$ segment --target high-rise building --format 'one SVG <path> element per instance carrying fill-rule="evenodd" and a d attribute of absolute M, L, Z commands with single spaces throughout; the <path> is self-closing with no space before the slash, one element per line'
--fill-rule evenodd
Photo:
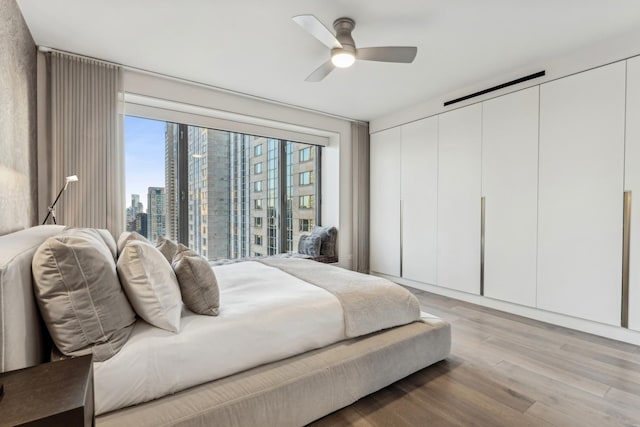
<path fill-rule="evenodd" d="M 166 236 L 172 240 L 178 240 L 178 228 L 179 206 L 180 200 L 178 188 L 177 189 L 178 152 L 180 125 L 175 123 L 166 123 L 165 134 L 165 189 L 166 211 Z"/>
<path fill-rule="evenodd" d="M 285 150 L 287 158 L 285 164 L 287 169 L 286 174 L 287 213 L 286 218 L 286 232 L 287 236 L 286 251 L 297 251 L 299 239 L 302 234 L 308 234 L 314 228 L 317 209 L 316 202 L 316 182 L 317 166 L 316 158 L 320 148 L 311 145 L 287 141 Z"/>
<path fill-rule="evenodd" d="M 131 194 L 131 206 L 127 208 L 127 224 L 126 231 L 138 231 L 136 228 L 136 222 L 138 214 L 143 213 L 143 205 L 140 201 L 140 196 L 137 194 Z M 146 236 L 147 231 L 145 227 L 144 234 Z"/>
<path fill-rule="evenodd" d="M 136 214 L 136 217 L 133 224 L 133 229 L 130 231 L 135 231 L 148 239 L 148 233 L 147 214 L 142 212 Z"/>
<path fill-rule="evenodd" d="M 147 221 L 147 226 L 148 232 L 146 237 L 153 242 L 155 242 L 159 236 L 166 236 L 165 192 L 163 187 L 148 187 L 148 198 Z"/>
<path fill-rule="evenodd" d="M 188 232 L 188 246 L 198 253 L 208 258 L 229 257 L 230 197 L 229 177 L 230 133 L 224 131 L 188 126 L 188 213 L 189 217 Z"/>
<path fill-rule="evenodd" d="M 165 134 L 165 196 L 167 233 L 171 239 L 184 241 L 193 250 L 210 259 L 218 257 L 233 258 L 276 254 L 281 251 L 296 251 L 300 235 L 312 231 L 316 215 L 315 197 L 316 161 L 318 148 L 305 144 L 231 132 L 167 123 Z M 178 236 L 180 203 L 177 182 L 180 130 L 186 131 L 186 138 L 181 138 L 187 145 L 187 222 L 188 236 Z"/>

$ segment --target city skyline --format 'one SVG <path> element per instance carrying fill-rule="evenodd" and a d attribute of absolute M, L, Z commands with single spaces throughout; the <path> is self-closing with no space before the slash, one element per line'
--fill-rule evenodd
<path fill-rule="evenodd" d="M 142 232 L 151 242 L 162 236 L 175 240 L 179 238 L 199 255 L 216 258 L 271 255 L 281 252 L 296 251 L 301 233 L 309 233 L 316 222 L 317 207 L 315 201 L 319 147 L 297 142 L 174 123 L 131 117 L 127 117 L 126 146 L 126 179 L 127 197 L 131 204 L 127 209 L 127 230 Z M 177 159 L 182 149 L 186 159 L 184 204 L 176 195 L 179 181 Z"/>

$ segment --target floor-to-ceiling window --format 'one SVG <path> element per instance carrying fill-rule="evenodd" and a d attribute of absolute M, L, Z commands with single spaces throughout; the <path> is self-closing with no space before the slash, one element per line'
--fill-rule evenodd
<path fill-rule="evenodd" d="M 160 235 L 180 241 L 202 255 L 211 259 L 269 255 L 289 251 L 296 251 L 300 235 L 310 231 L 317 220 L 319 209 L 317 203 L 320 147 L 309 144 L 135 117 L 127 115 L 125 123 L 126 169 L 126 193 L 131 205 L 127 207 L 127 229 L 139 232 L 153 241 Z"/>

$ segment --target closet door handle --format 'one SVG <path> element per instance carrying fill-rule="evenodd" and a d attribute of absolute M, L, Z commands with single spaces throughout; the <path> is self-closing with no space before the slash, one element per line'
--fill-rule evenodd
<path fill-rule="evenodd" d="M 625 191 L 623 198 L 623 225 L 622 278 L 622 295 L 621 326 L 628 329 L 629 290 L 630 244 L 630 231 L 632 192 L 630 191 Z"/>
<path fill-rule="evenodd" d="M 485 246 L 485 212 L 486 200 L 484 196 L 481 199 L 481 210 L 480 217 L 481 221 L 480 234 L 480 295 L 483 296 L 484 294 L 484 278 Z"/>
<path fill-rule="evenodd" d="M 400 206 L 399 204 L 400 212 L 400 255 L 400 277 L 403 277 L 403 200 L 400 200 Z"/>

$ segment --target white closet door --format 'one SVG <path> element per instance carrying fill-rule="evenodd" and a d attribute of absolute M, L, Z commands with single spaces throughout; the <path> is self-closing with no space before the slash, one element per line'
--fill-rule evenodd
<path fill-rule="evenodd" d="M 629 285 L 629 311 L 628 324 L 629 328 L 640 331 L 640 56 L 627 61 L 627 105 L 625 161 L 625 191 L 631 191 L 632 200 L 631 205 L 630 244 Z"/>
<path fill-rule="evenodd" d="M 400 277 L 400 165 L 401 131 L 398 127 L 372 134 L 370 138 L 370 271 Z"/>
<path fill-rule="evenodd" d="M 621 287 L 625 97 L 625 62 L 619 62 L 545 84 L 540 88 L 539 211 L 538 288 L 537 302 L 539 308 L 614 325 L 620 325 L 621 307 Z"/>
<path fill-rule="evenodd" d="M 449 288 L 476 294 L 480 292 L 480 249 L 481 151 L 481 104 L 476 104 L 439 115 L 438 208 L 437 273 L 438 285 Z"/>
<path fill-rule="evenodd" d="M 437 209 L 438 149 L 438 117 L 431 117 L 402 126 L 401 182 L 402 206 L 402 277 L 421 282 L 432 284 L 436 284 L 437 249 Z"/>
<path fill-rule="evenodd" d="M 538 159 L 539 89 L 537 86 L 483 102 L 482 177 L 482 192 L 485 199 L 484 280 L 484 295 L 489 297 L 529 306 L 536 306 L 537 209 Z"/>

